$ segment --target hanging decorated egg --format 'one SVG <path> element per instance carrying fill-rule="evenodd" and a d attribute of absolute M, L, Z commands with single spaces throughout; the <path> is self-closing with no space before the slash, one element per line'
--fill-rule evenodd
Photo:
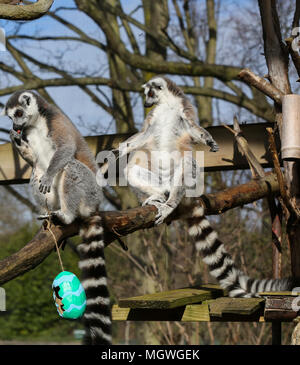
<path fill-rule="evenodd" d="M 53 296 L 57 310 L 60 316 L 64 318 L 71 319 L 76 319 L 80 318 L 83 314 L 85 310 L 86 306 L 86 295 L 83 287 L 76 275 L 72 273 L 67 271 L 63 271 L 55 278 L 52 285 L 53 291 Z"/>

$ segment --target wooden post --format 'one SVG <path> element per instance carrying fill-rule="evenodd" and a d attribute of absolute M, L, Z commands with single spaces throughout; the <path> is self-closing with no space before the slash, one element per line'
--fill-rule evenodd
<path fill-rule="evenodd" d="M 282 142 L 281 147 L 282 159 L 287 161 L 291 161 L 300 160 L 300 95 L 291 94 L 285 95 L 282 99 L 282 111 L 283 115 L 282 132 Z"/>
<path fill-rule="evenodd" d="M 282 259 L 282 250 L 281 246 L 282 234 L 282 218 L 280 208 L 276 203 L 274 198 L 271 206 L 270 199 L 269 202 L 269 206 L 271 215 L 272 225 L 272 268 L 273 278 L 276 279 L 281 278 L 282 269 L 281 257 Z M 274 209 L 272 212 L 272 206 L 273 205 Z"/>
<path fill-rule="evenodd" d="M 272 324 L 272 345 L 281 345 L 281 322 L 279 321 L 273 321 Z"/>

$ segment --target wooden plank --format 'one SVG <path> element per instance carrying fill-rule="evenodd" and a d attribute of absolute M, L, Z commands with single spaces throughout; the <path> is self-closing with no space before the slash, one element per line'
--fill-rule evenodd
<path fill-rule="evenodd" d="M 204 288 L 186 288 L 167 291 L 158 293 L 148 294 L 141 296 L 120 299 L 118 303 L 120 307 L 127 308 L 156 308 L 160 309 L 173 308 L 180 307 L 189 304 L 197 303 L 223 295 L 223 290 L 214 287 L 210 288 L 207 286 Z"/>
<path fill-rule="evenodd" d="M 248 316 L 254 314 L 262 309 L 262 304 L 264 303 L 264 299 L 260 298 L 227 298 L 219 298 L 213 301 L 209 305 L 210 315 L 214 317 L 222 317 L 227 314 L 238 315 L 244 315 Z"/>
<path fill-rule="evenodd" d="M 189 305 L 184 307 L 168 309 L 152 309 L 134 308 L 136 309 L 128 308 L 122 308 L 115 304 L 112 309 L 112 319 L 115 321 L 125 321 L 129 320 L 136 321 L 168 321 L 172 320 L 192 322 L 199 322 L 210 321 L 208 303 Z"/>
<path fill-rule="evenodd" d="M 238 152 L 234 137 L 229 131 L 222 126 L 216 126 L 207 128 L 219 145 L 221 149 L 216 153 L 212 153 L 208 152 L 208 147 L 201 145 L 196 146 L 195 150 L 205 152 L 204 159 L 205 171 L 215 171 L 241 169 L 248 169 L 249 167 L 245 158 Z M 0 184 L 18 184 L 27 183 L 30 176 L 31 171 L 28 165 L 23 161 L 15 150 L 13 150 L 11 144 L 8 143 L 0 145 Z M 266 130 L 267 127 L 273 126 L 273 123 L 258 123 L 240 126 L 244 135 L 248 142 L 251 149 L 263 167 L 272 167 L 272 160 L 268 150 L 268 144 Z M 128 138 L 132 134 L 116 134 L 114 135 L 107 135 L 86 137 L 87 142 L 94 155 L 103 150 L 108 150 L 118 147 L 119 143 Z"/>
<path fill-rule="evenodd" d="M 280 292 L 262 292 L 258 294 L 261 296 L 268 296 L 273 297 L 271 296 L 282 297 L 291 296 L 295 297 L 296 296 L 300 296 L 300 292 L 296 291 L 290 292 L 292 291 L 284 291 Z"/>
<path fill-rule="evenodd" d="M 181 321 L 183 314 L 185 310 L 185 307 L 179 307 L 166 309 L 150 308 L 152 309 L 136 308 L 122 308 L 115 304 L 112 309 L 112 319 L 116 321 L 176 321 Z"/>
<path fill-rule="evenodd" d="M 300 303 L 296 296 L 267 296 L 266 299 L 264 314 L 265 320 L 268 321 L 280 320 L 283 321 L 291 321 L 299 315 L 299 311 L 293 309 L 293 301 L 297 307 Z"/>
<path fill-rule="evenodd" d="M 209 312 L 209 301 L 198 304 L 194 304 L 183 307 L 164 309 L 127 308 L 121 308 L 117 305 L 114 305 L 112 309 L 112 317 L 113 321 L 170 321 L 193 322 L 260 322 L 264 322 L 263 316 L 261 316 L 260 311 L 258 311 L 249 315 L 231 314 L 225 314 L 221 317 L 213 317 Z"/>
<path fill-rule="evenodd" d="M 194 322 L 209 322 L 210 320 L 209 305 L 209 301 L 205 301 L 204 303 L 198 304 L 186 305 L 185 310 L 181 319 L 181 321 Z"/>
<path fill-rule="evenodd" d="M 129 308 L 122 308 L 117 305 L 113 305 L 112 310 L 112 319 L 115 321 L 126 321 L 128 317 L 129 313 L 131 309 Z"/>

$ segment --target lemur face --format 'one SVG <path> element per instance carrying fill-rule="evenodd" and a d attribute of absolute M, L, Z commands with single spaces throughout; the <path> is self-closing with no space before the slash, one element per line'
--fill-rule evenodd
<path fill-rule="evenodd" d="M 38 114 L 38 107 L 36 98 L 35 94 L 29 91 L 23 91 L 21 92 L 17 92 L 12 95 L 8 101 L 4 110 L 2 114 L 6 115 L 12 120 L 13 124 L 13 129 L 17 131 L 22 130 L 27 127 L 34 123 Z"/>
<path fill-rule="evenodd" d="M 167 84 L 165 80 L 163 78 L 159 77 L 154 77 L 145 84 L 141 86 L 144 88 L 145 99 L 144 106 L 148 108 L 159 103 L 163 95 L 166 93 L 167 89 Z"/>

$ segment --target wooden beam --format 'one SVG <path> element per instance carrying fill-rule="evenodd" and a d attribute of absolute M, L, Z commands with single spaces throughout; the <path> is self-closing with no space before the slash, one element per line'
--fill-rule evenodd
<path fill-rule="evenodd" d="M 297 292 L 273 292 L 259 293 L 263 296 L 259 298 L 233 298 L 227 297 L 225 292 L 221 289 L 219 285 L 210 284 L 206 284 L 199 287 L 177 289 L 164 292 L 154 293 L 136 297 L 124 299 L 120 299 L 118 305 L 113 305 L 112 316 L 113 320 L 118 321 L 128 320 L 137 321 L 181 321 L 204 322 L 226 322 L 230 321 L 241 322 L 272 322 L 273 344 L 280 344 L 281 334 L 281 326 L 280 322 L 287 322 L 292 321 L 299 315 L 299 311 L 293 309 L 293 303 L 298 300 Z"/>
<path fill-rule="evenodd" d="M 148 294 L 142 296 L 120 299 L 119 300 L 119 307 L 126 308 L 134 308 L 163 309 L 179 307 L 188 304 L 198 303 L 203 301 L 221 296 L 225 293 L 218 285 L 208 285 L 208 286 L 196 288 L 185 288 L 156 293 Z"/>
<path fill-rule="evenodd" d="M 136 307 L 134 302 L 129 301 L 130 307 L 123 307 L 124 300 L 121 307 L 121 301 L 118 305 L 114 305 L 112 309 L 112 319 L 115 321 L 171 321 L 194 322 L 254 322 L 264 322 L 263 315 L 264 298 L 235 298 L 221 297 L 214 299 L 204 300 L 198 303 L 191 303 L 174 307 L 160 307 L 155 304 L 155 308 L 152 301 L 147 308 L 144 296 L 136 297 L 136 302 L 139 297 L 144 307 Z M 181 295 L 185 302 L 189 302 L 186 296 L 180 288 L 179 290 L 173 290 L 173 295 L 177 291 L 177 300 Z M 148 294 L 149 297 L 155 298 L 157 294 L 161 296 L 165 295 L 169 296 L 168 292 Z"/>
<path fill-rule="evenodd" d="M 237 298 L 221 297 L 211 302 L 209 306 L 210 308 L 210 315 L 214 317 L 222 317 L 227 314 L 236 315 L 251 315 L 259 311 L 261 315 L 262 314 L 264 299 L 262 298 Z"/>
<path fill-rule="evenodd" d="M 207 128 L 219 145 L 221 149 L 216 153 L 209 153 L 207 147 L 202 145 L 197 146 L 196 150 L 205 151 L 205 171 L 215 171 L 226 170 L 245 169 L 249 168 L 247 161 L 239 152 L 233 136 L 227 129 L 221 126 Z M 10 143 L 0 145 L 0 185 L 17 184 L 27 183 L 30 177 L 31 169 L 12 147 Z M 273 123 L 259 123 L 255 124 L 249 124 L 241 126 L 242 131 L 246 138 L 252 151 L 260 164 L 264 167 L 272 167 L 272 159 L 268 150 L 268 142 L 266 130 L 267 127 L 272 127 Z M 95 156 L 101 151 L 119 147 L 118 144 L 128 138 L 131 134 L 118 134 L 114 135 L 109 135 L 86 137 L 89 146 Z"/>
<path fill-rule="evenodd" d="M 289 296 L 285 296 L 279 295 L 277 296 L 274 295 L 270 296 L 266 296 L 266 300 L 264 313 L 264 317 L 266 321 L 291 321 L 299 315 L 299 311 L 293 310 L 292 306 L 294 301 L 298 302 L 297 301 L 297 297 Z"/>
<path fill-rule="evenodd" d="M 134 308 L 122 308 L 117 305 L 113 305 L 112 310 L 112 321 L 170 321 L 193 322 L 264 322 L 260 309 L 254 313 L 248 314 L 233 314 L 229 313 L 219 317 L 211 316 L 209 310 L 209 301 L 198 304 L 193 304 L 180 307 L 164 309 Z"/>

